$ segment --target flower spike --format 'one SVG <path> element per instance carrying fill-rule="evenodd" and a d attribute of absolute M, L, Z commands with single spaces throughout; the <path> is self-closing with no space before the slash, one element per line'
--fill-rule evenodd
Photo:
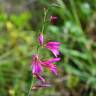
<path fill-rule="evenodd" d="M 32 56 L 32 73 L 36 78 L 42 82 L 45 82 L 45 80 L 41 75 L 43 71 L 43 66 L 49 69 L 53 74 L 57 75 L 57 69 L 56 65 L 52 64 L 55 62 L 61 61 L 60 60 L 60 58 L 53 58 L 46 61 L 41 61 L 39 57 L 40 56 L 36 54 Z"/>

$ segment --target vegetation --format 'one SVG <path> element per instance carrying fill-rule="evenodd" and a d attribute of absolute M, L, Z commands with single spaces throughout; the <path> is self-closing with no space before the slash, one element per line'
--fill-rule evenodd
<path fill-rule="evenodd" d="M 52 85 L 51 87 L 41 88 L 40 88 L 36 90 L 32 90 L 32 96 L 96 96 L 96 0 L 28 0 L 28 2 L 25 0 L 11 0 L 4 2 L 6 1 L 1 0 L 0 3 L 0 96 L 28 96 L 28 90 L 29 92 L 32 76 L 32 70 L 31 68 L 32 56 L 36 51 L 36 46 L 38 42 L 38 36 L 41 31 L 43 24 L 44 12 L 44 8 L 49 9 L 47 17 L 48 22 L 46 22 L 45 26 L 44 33 L 46 33 L 46 41 L 54 40 L 62 43 L 60 49 L 60 53 L 59 57 L 62 58 L 60 62 L 56 64 L 58 68 L 58 76 L 56 76 L 52 75 L 49 71 L 45 70 L 44 76 Z M 39 54 L 42 54 L 43 59 L 49 58 L 53 56 L 48 50 L 42 49 Z M 50 16 L 52 16 L 53 15 L 58 17 L 58 21 L 54 24 L 50 22 Z M 38 81 L 36 79 L 34 83 L 35 85 Z"/>

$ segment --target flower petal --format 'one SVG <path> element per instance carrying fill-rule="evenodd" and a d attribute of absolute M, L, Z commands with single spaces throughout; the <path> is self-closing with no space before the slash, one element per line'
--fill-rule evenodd
<path fill-rule="evenodd" d="M 49 42 L 46 44 L 46 48 L 50 50 L 55 56 L 56 58 L 58 54 L 59 56 L 59 48 L 61 43 L 59 42 Z"/>
<path fill-rule="evenodd" d="M 32 73 L 35 74 L 40 74 L 43 70 L 41 65 L 41 61 L 39 60 L 38 55 L 33 55 L 32 58 Z"/>
<path fill-rule="evenodd" d="M 50 68 L 49 68 L 53 74 L 57 75 L 57 69 L 56 65 L 52 64 L 50 64 Z"/>
<path fill-rule="evenodd" d="M 50 59 L 46 62 L 51 63 L 60 61 L 60 58 L 53 58 L 51 59 Z"/>
<path fill-rule="evenodd" d="M 45 80 L 42 76 L 38 74 L 34 74 L 38 80 L 42 81 L 40 82 L 45 82 Z"/>
<path fill-rule="evenodd" d="M 44 61 L 43 60 L 42 65 L 50 70 L 53 74 L 57 75 L 57 69 L 56 65 L 55 65 L 51 63 L 60 61 L 60 58 L 52 58 L 54 59 L 50 59 L 46 61 Z"/>
<path fill-rule="evenodd" d="M 33 64 L 33 65 L 32 69 L 33 68 L 32 72 L 33 74 L 36 73 L 37 74 L 42 72 L 42 66 L 38 63 Z"/>
<path fill-rule="evenodd" d="M 59 54 L 59 50 L 55 49 L 50 49 L 50 50 L 55 56 L 56 58 Z"/>
<path fill-rule="evenodd" d="M 47 46 L 60 46 L 61 43 L 59 42 L 49 42 L 48 41 Z"/>

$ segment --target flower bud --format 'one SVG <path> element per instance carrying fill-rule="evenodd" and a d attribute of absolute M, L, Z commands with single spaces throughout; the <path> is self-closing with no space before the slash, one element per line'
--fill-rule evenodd
<path fill-rule="evenodd" d="M 58 19 L 58 17 L 56 16 L 52 16 L 50 17 L 51 21 L 52 24 L 56 24 Z"/>
<path fill-rule="evenodd" d="M 40 33 L 39 38 L 38 37 L 40 45 L 42 46 L 44 42 L 44 38 L 42 33 Z"/>

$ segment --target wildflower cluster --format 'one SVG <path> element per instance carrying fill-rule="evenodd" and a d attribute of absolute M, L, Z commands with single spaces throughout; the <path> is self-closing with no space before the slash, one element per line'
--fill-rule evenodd
<path fill-rule="evenodd" d="M 49 42 L 45 42 L 44 39 L 44 35 L 42 31 L 39 35 L 38 39 L 40 47 L 43 47 L 51 51 L 55 57 L 56 58 L 52 58 L 48 60 L 46 60 L 44 61 L 40 59 L 40 55 L 38 54 L 34 54 L 32 57 L 32 73 L 34 77 L 35 77 L 43 83 L 46 83 L 45 79 L 42 77 L 43 69 L 43 67 L 45 67 L 50 70 L 53 74 L 57 75 L 58 74 L 56 65 L 52 64 L 55 62 L 61 61 L 60 60 L 59 56 L 58 58 L 59 52 L 59 48 L 61 43 L 59 42 L 53 41 Z M 52 15 L 51 17 L 51 22 L 52 20 L 53 19 L 55 18 L 52 18 Z"/>

